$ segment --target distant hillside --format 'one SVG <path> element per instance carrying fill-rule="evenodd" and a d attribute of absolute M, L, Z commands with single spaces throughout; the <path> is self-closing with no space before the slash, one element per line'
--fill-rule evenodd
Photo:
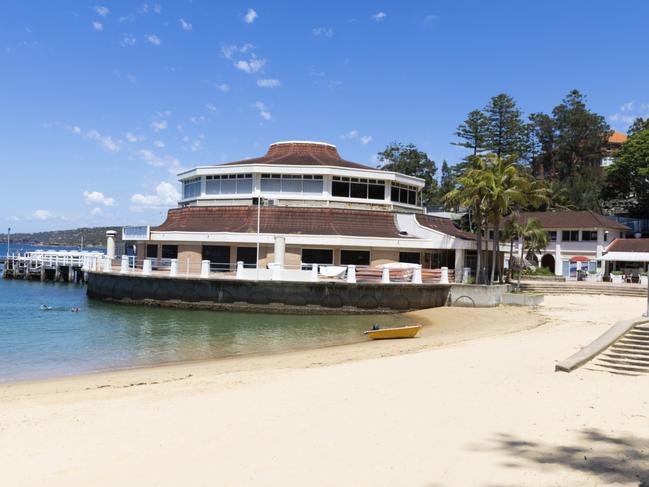
<path fill-rule="evenodd" d="M 31 233 L 11 233 L 11 243 L 37 244 L 58 246 L 80 246 L 82 237 L 84 247 L 106 247 L 106 231 L 111 230 L 117 231 L 117 236 L 116 241 L 121 241 L 121 227 L 95 227 L 93 228 L 80 228 L 68 230 L 62 230 Z M 1 242 L 6 242 L 7 234 L 0 234 Z"/>

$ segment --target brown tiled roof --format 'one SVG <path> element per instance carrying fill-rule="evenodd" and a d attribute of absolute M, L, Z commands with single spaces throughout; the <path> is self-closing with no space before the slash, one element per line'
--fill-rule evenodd
<path fill-rule="evenodd" d="M 376 169 L 365 165 L 345 160 L 340 157 L 335 146 L 329 144 L 308 142 L 279 142 L 271 145 L 265 155 L 261 157 L 226 163 L 221 165 L 247 165 L 256 164 L 279 165 L 301 165 L 330 166 L 343 167 L 357 169 Z"/>
<path fill-rule="evenodd" d="M 560 212 L 521 212 L 518 221 L 523 224 L 529 219 L 533 218 L 538 220 L 543 228 L 553 229 L 588 228 L 604 228 L 625 231 L 631 230 L 630 228 L 600 214 L 590 211 L 564 211 Z"/>
<path fill-rule="evenodd" d="M 471 240 L 475 239 L 475 235 L 457 228 L 450 219 L 446 218 L 417 214 L 416 219 L 419 224 L 425 227 L 456 237 L 467 240 Z"/>
<path fill-rule="evenodd" d="M 400 234 L 392 212 L 323 208 L 281 207 L 261 207 L 260 233 L 281 234 L 329 235 L 389 238 L 409 238 Z M 251 233 L 257 232 L 257 206 L 231 206 L 229 207 L 188 207 L 169 210 L 166 221 L 152 231 L 220 232 Z"/>
<path fill-rule="evenodd" d="M 616 239 L 608 246 L 607 251 L 624 252 L 649 252 L 649 238 L 637 238 L 620 239 Z"/>
<path fill-rule="evenodd" d="M 618 132 L 613 132 L 609 137 L 608 142 L 612 144 L 621 144 L 627 141 L 628 138 L 626 134 Z"/>

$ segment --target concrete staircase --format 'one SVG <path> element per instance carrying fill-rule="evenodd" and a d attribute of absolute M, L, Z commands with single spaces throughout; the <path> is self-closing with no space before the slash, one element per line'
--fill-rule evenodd
<path fill-rule="evenodd" d="M 647 286 L 636 284 L 614 284 L 606 282 L 599 283 L 583 282 L 576 281 L 562 282 L 525 281 L 521 283 L 521 291 L 526 292 L 531 292 L 543 294 L 579 294 L 602 295 L 627 296 L 634 297 L 647 297 Z"/>
<path fill-rule="evenodd" d="M 588 370 L 601 371 L 623 375 L 635 375 L 649 374 L 649 323 L 644 323 L 636 325 L 601 353 L 592 359 L 593 360 L 583 367 Z"/>

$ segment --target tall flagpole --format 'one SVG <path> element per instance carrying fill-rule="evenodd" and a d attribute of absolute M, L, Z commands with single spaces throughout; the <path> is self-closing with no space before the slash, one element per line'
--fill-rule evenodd
<path fill-rule="evenodd" d="M 260 195 L 257 199 L 257 239 L 256 248 L 256 279 L 259 280 L 259 263 L 260 241 L 260 209 L 262 200 Z"/>

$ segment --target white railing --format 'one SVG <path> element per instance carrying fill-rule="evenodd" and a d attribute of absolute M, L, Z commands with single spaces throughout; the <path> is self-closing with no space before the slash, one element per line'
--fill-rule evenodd
<path fill-rule="evenodd" d="M 215 278 L 258 281 L 273 281 L 304 282 L 335 281 L 351 283 L 369 283 L 448 284 L 455 281 L 454 271 L 445 267 L 437 269 L 424 269 L 417 265 L 398 267 L 383 266 L 379 267 L 346 265 L 320 265 L 316 264 L 282 265 L 270 262 L 266 268 L 259 268 L 239 262 L 235 263 L 221 263 L 204 260 L 198 263 L 189 259 L 148 259 L 138 260 L 133 256 L 123 256 L 114 259 L 104 258 L 101 267 L 104 272 L 118 272 L 122 274 L 137 273 L 147 276 L 164 276 L 178 278 Z"/>

